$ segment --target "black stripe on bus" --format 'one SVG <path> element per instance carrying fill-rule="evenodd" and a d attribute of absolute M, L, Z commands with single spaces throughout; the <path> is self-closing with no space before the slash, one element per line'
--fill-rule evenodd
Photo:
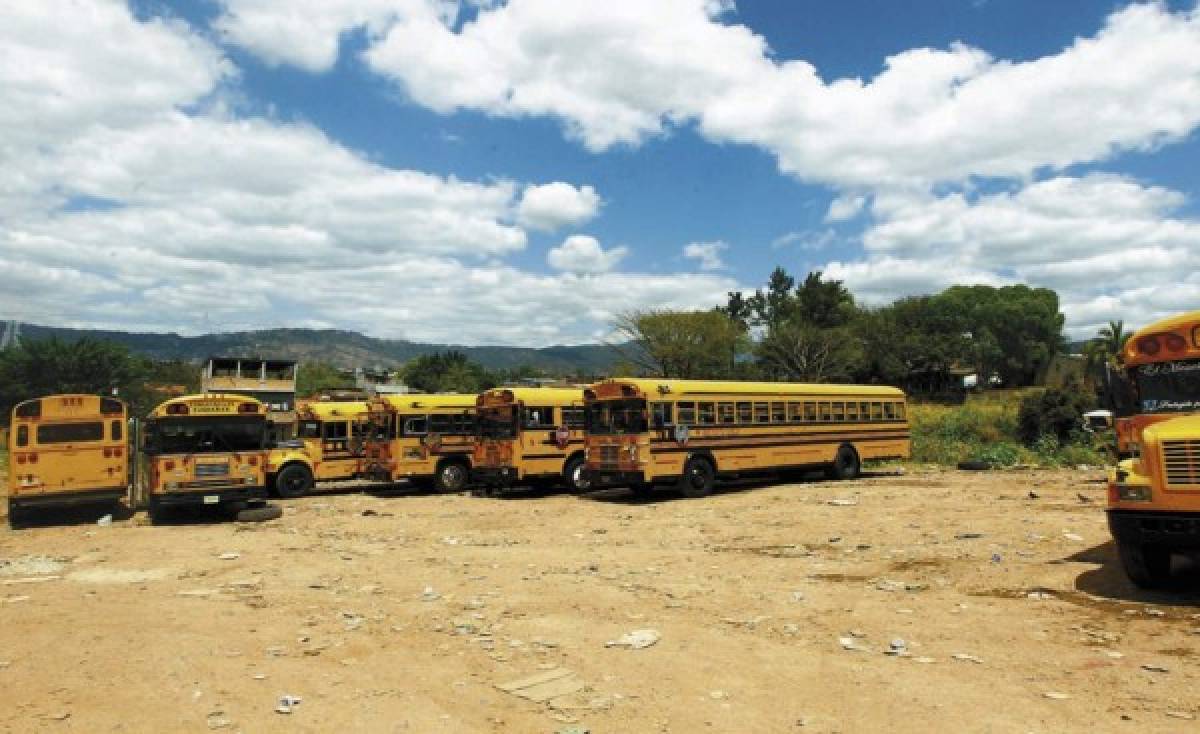
<path fill-rule="evenodd" d="M 837 431 L 794 433 L 762 433 L 726 435 L 700 435 L 692 434 L 689 438 L 689 442 L 708 440 L 713 441 L 744 439 L 765 439 L 804 438 L 823 439 L 827 441 L 848 437 L 852 438 L 859 437 L 869 438 L 880 437 L 902 437 L 906 438 L 911 435 L 909 431 L 897 429 L 896 430 L 867 432 L 859 431 Z M 678 443 L 674 438 L 651 438 L 650 445 Z"/>
<path fill-rule="evenodd" d="M 725 450 L 750 449 L 827 444 L 836 442 L 823 440 L 807 440 L 805 441 L 792 441 L 768 443 L 730 444 L 694 444 L 690 441 L 688 445 L 666 448 L 651 447 L 651 454 L 674 453 L 685 453 L 694 451 L 698 449 L 714 449 Z M 877 437 L 849 440 L 845 442 L 862 443 L 887 442 L 899 440 L 907 440 L 907 436 L 903 437 Z"/>

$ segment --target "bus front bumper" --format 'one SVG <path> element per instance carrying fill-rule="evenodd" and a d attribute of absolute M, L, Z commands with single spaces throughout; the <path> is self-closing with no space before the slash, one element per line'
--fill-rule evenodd
<path fill-rule="evenodd" d="M 1183 549 L 1200 549 L 1200 513 L 1136 511 L 1124 510 L 1107 510 L 1109 529 L 1114 539 L 1119 543 L 1142 545 L 1153 545 Z"/>
<path fill-rule="evenodd" d="M 83 490 L 61 491 L 49 491 L 38 493 L 9 495 L 9 506 L 19 508 L 50 507 L 92 504 L 115 503 L 127 497 L 127 489 L 122 487 Z"/>
<path fill-rule="evenodd" d="M 640 485 L 646 483 L 645 475 L 643 471 L 612 469 L 605 469 L 585 468 L 583 473 L 586 480 L 591 483 L 593 487 L 608 486 Z"/>
<path fill-rule="evenodd" d="M 217 488 L 202 490 L 179 491 L 149 494 L 149 502 L 152 507 L 169 507 L 217 505 L 263 499 L 269 497 L 265 486 L 249 486 L 237 488 Z"/>

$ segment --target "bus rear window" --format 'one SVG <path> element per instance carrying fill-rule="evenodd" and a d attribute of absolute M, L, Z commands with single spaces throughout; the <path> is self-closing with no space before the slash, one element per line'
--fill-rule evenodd
<path fill-rule="evenodd" d="M 29 441 L 29 431 L 27 425 L 18 425 L 16 432 L 16 446 L 21 447 L 27 446 Z"/>
<path fill-rule="evenodd" d="M 41 400 L 34 400 L 18 405 L 15 411 L 16 416 L 20 418 L 33 418 L 40 417 L 41 413 Z"/>
<path fill-rule="evenodd" d="M 104 424 L 100 422 L 88 422 L 86 423 L 73 423 L 38 425 L 37 430 L 37 444 L 44 445 L 65 443 L 103 441 Z"/>

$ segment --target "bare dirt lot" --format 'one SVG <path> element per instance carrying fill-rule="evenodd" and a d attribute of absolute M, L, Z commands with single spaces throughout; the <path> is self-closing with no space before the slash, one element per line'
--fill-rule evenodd
<path fill-rule="evenodd" d="M 911 470 L 901 476 L 877 474 L 858 481 L 743 484 L 704 500 L 678 500 L 665 493 L 646 502 L 618 490 L 578 497 L 544 493 L 499 499 L 343 490 L 286 502 L 282 520 L 243 525 L 198 518 L 172 526 L 148 527 L 141 515 L 105 526 L 88 523 L 0 532 L 0 726 L 4 731 L 611 732 L 1119 731 L 1184 732 L 1200 728 L 1200 573 L 1183 568 L 1184 589 L 1172 595 L 1136 592 L 1121 574 L 1105 527 L 1098 471 L 976 473 Z M 300 698 L 285 714 L 276 711 L 284 694 Z M 609 645 L 641 630 L 653 631 L 626 639 L 649 647 Z"/>

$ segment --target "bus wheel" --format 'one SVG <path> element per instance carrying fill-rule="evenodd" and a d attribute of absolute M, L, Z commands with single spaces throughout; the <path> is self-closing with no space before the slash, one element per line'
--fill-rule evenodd
<path fill-rule="evenodd" d="M 857 453 L 850 445 L 843 445 L 838 450 L 833 463 L 827 468 L 826 473 L 829 478 L 841 480 L 853 479 L 859 476 L 861 469 L 861 464 Z"/>
<path fill-rule="evenodd" d="M 654 493 L 654 485 L 647 482 L 636 482 L 630 484 L 628 488 L 631 493 L 635 498 L 642 499 L 649 499 Z"/>
<path fill-rule="evenodd" d="M 678 486 L 680 491 L 685 497 L 696 498 L 708 496 L 713 491 L 715 479 L 715 471 L 712 464 L 707 458 L 700 456 L 693 456 L 687 461 Z"/>
<path fill-rule="evenodd" d="M 170 509 L 155 502 L 150 501 L 147 512 L 152 525 L 159 525 L 164 523 L 170 516 Z"/>
<path fill-rule="evenodd" d="M 1126 574 L 1136 586 L 1146 589 L 1155 589 L 1165 587 L 1170 579 L 1171 555 L 1169 550 L 1163 547 L 1130 543 L 1118 543 L 1117 548 L 1119 557 Z"/>
<path fill-rule="evenodd" d="M 435 477 L 435 488 L 438 492 L 451 493 L 462 491 L 469 482 L 469 470 L 463 462 L 451 460 L 443 463 L 438 467 Z"/>
<path fill-rule="evenodd" d="M 274 504 L 265 504 L 255 506 L 250 506 L 240 509 L 235 512 L 235 520 L 242 523 L 257 522 L 264 522 L 280 518 L 284 514 L 281 506 Z"/>
<path fill-rule="evenodd" d="M 289 464 L 278 473 L 275 480 L 275 489 L 279 497 L 286 498 L 294 498 L 303 496 L 312 490 L 314 483 L 313 476 L 310 470 L 302 464 Z"/>
<path fill-rule="evenodd" d="M 582 456 L 576 456 L 567 462 L 564 472 L 564 477 L 567 485 L 573 492 L 587 492 L 591 487 L 591 482 L 586 478 L 585 471 L 585 466 L 586 462 Z"/>
<path fill-rule="evenodd" d="M 21 507 L 10 500 L 8 506 L 8 521 L 11 528 L 15 530 L 23 528 L 27 523 L 26 511 Z"/>

